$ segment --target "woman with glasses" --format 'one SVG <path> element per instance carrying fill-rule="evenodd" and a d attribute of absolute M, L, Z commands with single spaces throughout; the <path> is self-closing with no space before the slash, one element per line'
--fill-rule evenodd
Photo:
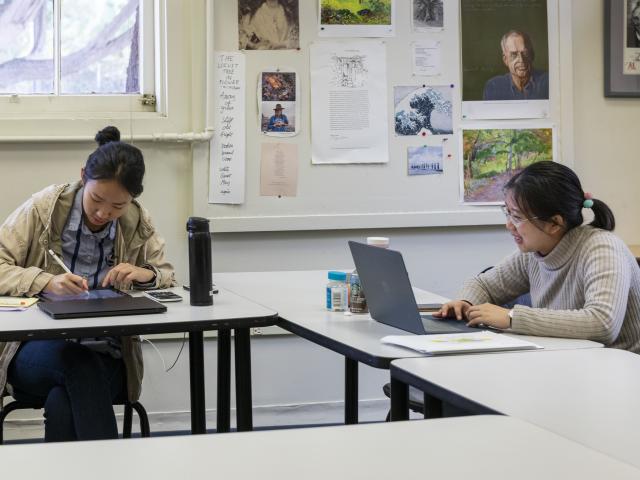
<path fill-rule="evenodd" d="M 523 334 L 595 340 L 609 346 L 640 353 L 640 271 L 636 260 L 621 239 L 611 233 L 615 226 L 614 215 L 605 203 L 584 192 L 577 176 L 570 168 L 558 163 L 546 161 L 532 164 L 511 179 L 505 187 L 505 204 L 506 226 L 519 249 L 490 270 L 466 281 L 458 299 L 444 304 L 437 316 L 466 320 L 470 326 L 486 325 Z M 532 306 L 516 305 L 512 310 L 501 306 L 527 292 L 531 295 Z M 583 224 L 584 209 L 592 211 L 594 219 L 588 224 Z"/>

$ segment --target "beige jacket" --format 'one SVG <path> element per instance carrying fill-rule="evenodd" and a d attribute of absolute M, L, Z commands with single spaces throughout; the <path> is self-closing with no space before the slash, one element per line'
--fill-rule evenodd
<path fill-rule="evenodd" d="M 46 251 L 50 248 L 61 257 L 61 235 L 72 207 L 76 192 L 81 188 L 81 182 L 72 184 L 52 185 L 35 194 L 8 217 L 0 229 L 0 295 L 23 296 L 34 296 L 43 290 L 53 276 L 64 273 L 61 267 L 50 259 Z M 164 258 L 164 241 L 156 235 L 148 213 L 135 199 L 124 215 L 117 220 L 116 236 L 114 242 L 115 264 L 124 262 L 153 269 L 156 274 L 156 288 L 165 288 L 175 284 L 173 267 Z M 143 372 L 142 354 L 139 337 L 122 337 L 122 352 L 126 370 L 129 401 L 135 401 L 140 397 Z M 0 342 L 0 393 L 5 391 L 8 367 L 21 342 Z"/>

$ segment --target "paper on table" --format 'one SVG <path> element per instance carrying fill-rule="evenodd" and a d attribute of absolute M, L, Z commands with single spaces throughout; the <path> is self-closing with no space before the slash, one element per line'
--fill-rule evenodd
<path fill-rule="evenodd" d="M 387 336 L 381 339 L 382 343 L 395 345 L 411 349 L 422 353 L 435 355 L 456 353 L 510 350 L 539 349 L 543 348 L 537 344 L 505 335 L 491 332 L 472 332 L 468 333 L 462 333 L 431 335 L 415 335 Z"/>
<path fill-rule="evenodd" d="M 29 298 L 22 297 L 0 296 L 0 309 L 11 308 L 26 308 L 32 305 L 38 301 L 38 299 L 33 297 Z"/>

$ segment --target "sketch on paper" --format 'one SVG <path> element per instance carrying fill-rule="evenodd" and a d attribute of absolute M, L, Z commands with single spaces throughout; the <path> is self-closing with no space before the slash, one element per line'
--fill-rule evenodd
<path fill-rule="evenodd" d="M 299 0 L 238 0 L 238 16 L 239 50 L 270 50 L 293 49 L 299 48 Z"/>
<path fill-rule="evenodd" d="M 511 177 L 532 163 L 547 160 L 553 160 L 553 137 L 551 128 L 524 129 L 464 129 L 462 136 L 462 173 L 463 201 L 469 203 L 502 203 L 504 199 L 503 188 Z"/>
<path fill-rule="evenodd" d="M 321 25 L 392 25 L 392 10 L 391 8 L 392 0 L 321 0 L 320 9 L 320 15 Z"/>
<path fill-rule="evenodd" d="M 426 175 L 443 174 L 443 146 L 428 146 L 413 147 L 407 147 L 407 162 L 408 174 L 409 176 L 418 175 Z"/>
<path fill-rule="evenodd" d="M 345 56 L 338 56 L 334 55 L 331 59 L 331 67 L 333 74 L 331 81 L 331 86 L 335 87 L 350 88 L 360 88 L 366 85 L 367 81 L 368 70 L 365 65 L 365 56 L 361 55 Z"/>
<path fill-rule="evenodd" d="M 413 27 L 415 31 L 419 31 L 436 28 L 443 28 L 444 22 L 444 17 L 443 0 L 412 0 L 412 13 Z"/>
<path fill-rule="evenodd" d="M 395 133 L 400 136 L 409 135 L 445 135 L 453 133 L 452 110 L 452 86 L 394 86 L 395 122 Z"/>
<path fill-rule="evenodd" d="M 377 40 L 314 42 L 310 48 L 311 115 L 312 164 L 387 163 L 389 156 L 388 144 L 387 85 L 386 50 L 384 42 Z"/>

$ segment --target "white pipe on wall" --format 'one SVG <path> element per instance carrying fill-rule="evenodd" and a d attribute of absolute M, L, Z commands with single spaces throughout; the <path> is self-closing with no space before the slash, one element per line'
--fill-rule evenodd
<path fill-rule="evenodd" d="M 150 142 L 161 142 L 184 143 L 189 142 L 193 143 L 198 142 L 208 142 L 213 136 L 213 130 L 208 129 L 202 132 L 168 133 L 158 133 L 127 136 L 127 141 Z M 84 136 L 0 136 L 0 143 L 32 143 L 36 142 L 51 143 L 94 142 L 94 136 Z"/>

